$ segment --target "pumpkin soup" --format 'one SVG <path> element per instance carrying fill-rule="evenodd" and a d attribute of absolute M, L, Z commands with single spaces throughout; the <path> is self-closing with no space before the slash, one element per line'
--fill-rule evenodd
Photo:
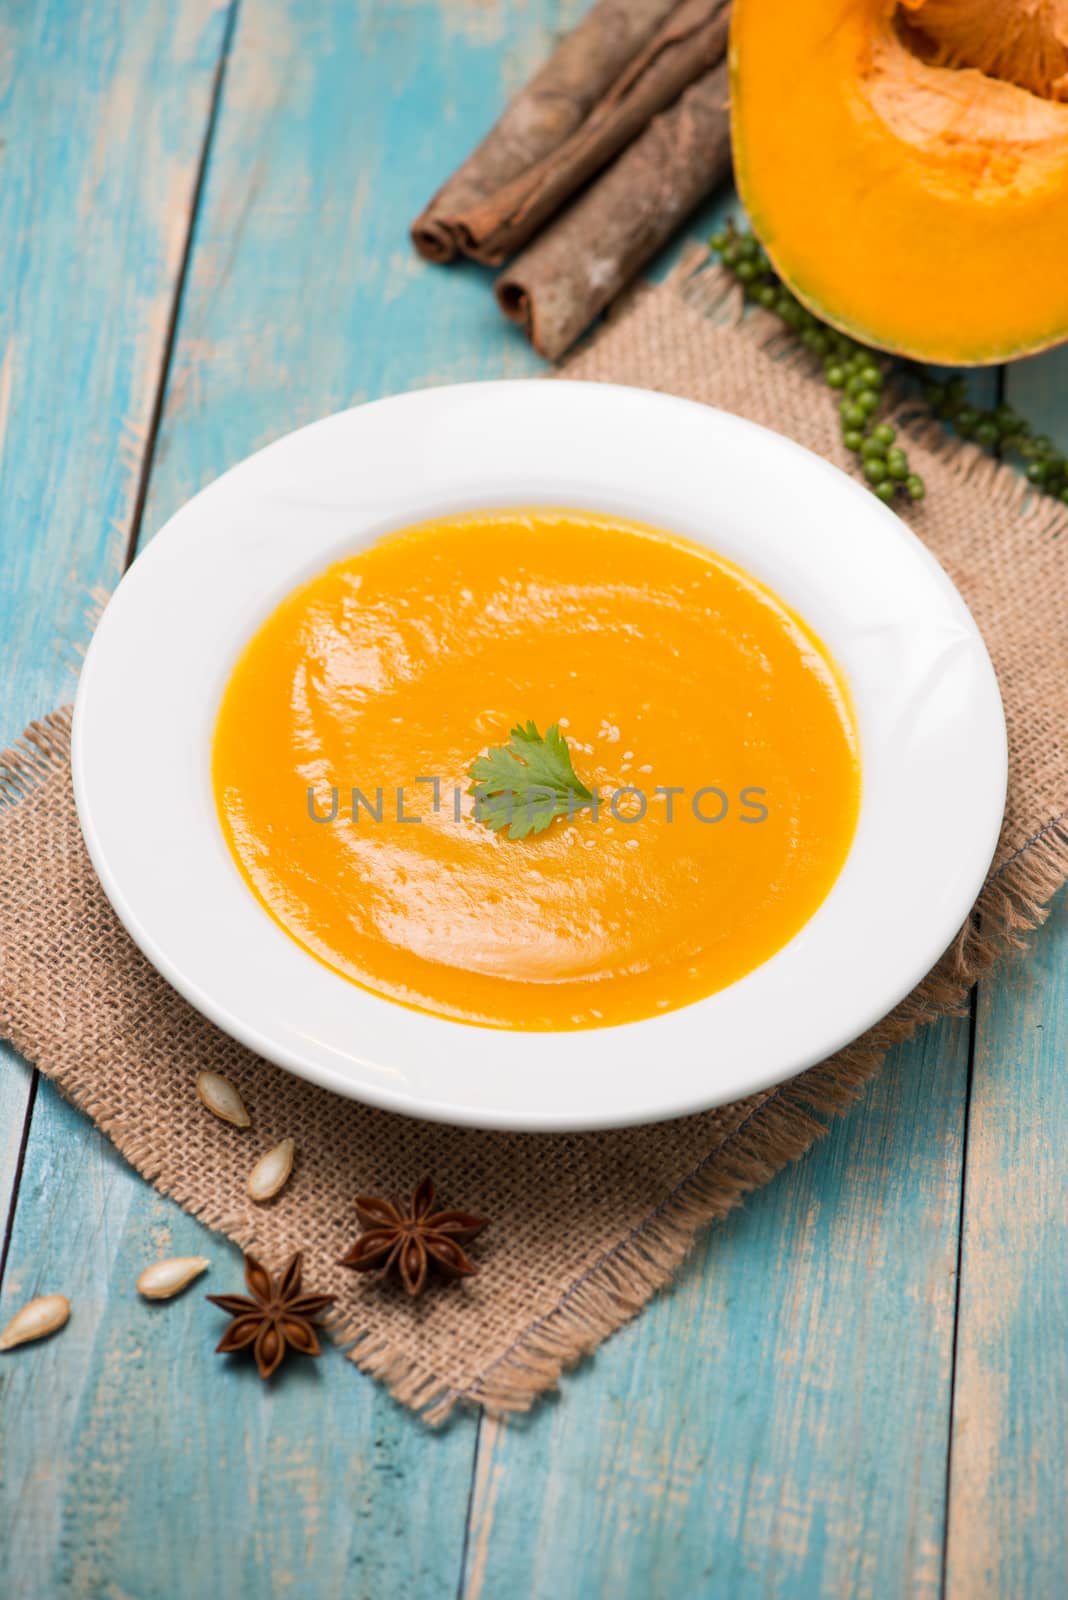
<path fill-rule="evenodd" d="M 400 531 L 331 567 L 293 592 L 259 629 L 238 660 L 220 706 L 212 758 L 221 826 L 240 872 L 269 914 L 308 951 L 348 979 L 406 1005 L 480 1025 L 529 1030 L 591 1028 L 652 1016 L 711 994 L 763 963 L 806 923 L 833 885 L 854 836 L 860 789 L 857 737 L 843 684 L 823 645 L 771 591 L 703 547 L 613 517 L 538 508 L 453 516 Z M 511 825 L 499 811 L 509 772 L 531 779 L 503 797 L 528 823 Z"/>

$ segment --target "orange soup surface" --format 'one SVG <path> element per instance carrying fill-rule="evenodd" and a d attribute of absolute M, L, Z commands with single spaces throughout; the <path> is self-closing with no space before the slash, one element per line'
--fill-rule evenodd
<path fill-rule="evenodd" d="M 219 711 L 213 754 L 214 789 L 223 830 L 239 870 L 262 905 L 305 950 L 353 982 L 411 1007 L 481 1025 L 530 1031 L 598 1027 L 656 1015 L 714 993 L 763 963 L 806 923 L 830 890 L 850 847 L 860 802 L 858 743 L 847 694 L 825 647 L 772 592 L 707 549 L 635 524 L 583 512 L 537 509 L 471 513 L 405 529 L 334 565 L 292 593 L 254 635 L 235 666 Z M 531 720 L 542 734 L 558 723 L 579 780 L 598 795 L 599 807 L 556 818 L 539 834 L 515 840 L 476 818 L 469 767 Z"/>

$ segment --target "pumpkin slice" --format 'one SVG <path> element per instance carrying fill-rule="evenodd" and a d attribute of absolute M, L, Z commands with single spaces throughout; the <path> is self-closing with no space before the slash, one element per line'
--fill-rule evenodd
<path fill-rule="evenodd" d="M 1068 335 L 1068 0 L 837 0 L 824 4 L 798 4 L 798 0 L 735 0 L 732 27 L 732 127 L 738 188 L 752 220 L 783 280 L 816 314 L 867 344 L 924 360 L 955 365 L 990 363 L 1043 349 Z"/>

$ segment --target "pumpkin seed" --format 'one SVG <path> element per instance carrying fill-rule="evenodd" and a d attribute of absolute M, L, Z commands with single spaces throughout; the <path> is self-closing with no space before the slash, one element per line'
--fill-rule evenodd
<path fill-rule="evenodd" d="M 203 1105 L 216 1116 L 236 1127 L 243 1129 L 250 1126 L 250 1119 L 239 1092 L 230 1080 L 219 1074 L 201 1070 L 196 1079 L 196 1092 Z"/>
<path fill-rule="evenodd" d="M 191 1256 L 165 1259 L 149 1266 L 139 1276 L 136 1283 L 137 1290 L 145 1298 L 155 1300 L 168 1299 L 176 1295 L 205 1270 L 210 1264 L 207 1258 Z"/>
<path fill-rule="evenodd" d="M 255 1202 L 261 1203 L 273 1198 L 284 1186 L 292 1172 L 294 1157 L 294 1140 L 287 1138 L 259 1159 L 250 1172 L 247 1181 L 248 1193 Z"/>
<path fill-rule="evenodd" d="M 70 1315 L 70 1303 L 64 1295 L 54 1294 L 32 1300 L 22 1307 L 8 1323 L 0 1337 L 0 1350 L 8 1350 L 26 1342 L 39 1339 L 61 1328 L 67 1321 Z"/>

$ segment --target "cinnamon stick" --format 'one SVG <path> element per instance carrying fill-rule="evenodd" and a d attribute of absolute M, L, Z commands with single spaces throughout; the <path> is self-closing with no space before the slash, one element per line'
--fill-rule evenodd
<path fill-rule="evenodd" d="M 730 10 L 729 0 L 683 0 L 571 136 L 552 152 L 456 218 L 456 234 L 464 252 L 487 264 L 501 264 L 531 239 L 545 221 L 645 128 L 653 116 L 671 105 L 688 85 L 722 60 L 726 49 Z"/>
<path fill-rule="evenodd" d="M 696 81 L 669 110 L 658 115 L 614 163 L 499 277 L 494 289 L 503 314 L 526 329 L 537 352 L 553 361 L 559 357 L 651 258 L 689 212 L 716 188 L 730 170 L 727 65 L 725 61 Z"/>
<path fill-rule="evenodd" d="M 428 259 L 441 262 L 451 260 L 462 246 L 463 219 L 469 210 L 545 158 L 570 137 L 675 9 L 679 0 L 599 0 L 580 24 L 568 34 L 478 147 L 436 193 L 410 229 L 417 251 Z"/>

